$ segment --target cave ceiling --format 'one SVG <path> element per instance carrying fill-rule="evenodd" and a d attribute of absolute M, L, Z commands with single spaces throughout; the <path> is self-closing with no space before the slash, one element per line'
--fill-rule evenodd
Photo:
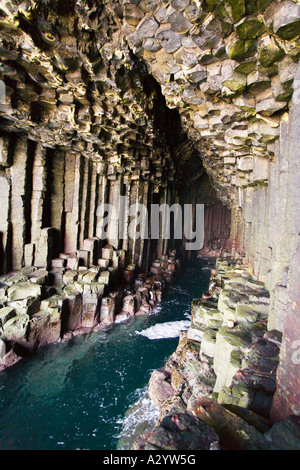
<path fill-rule="evenodd" d="M 222 201 L 229 205 L 234 201 L 238 187 L 267 182 L 264 163 L 273 159 L 281 121 L 287 119 L 290 100 L 293 92 L 293 79 L 300 53 L 300 4 L 290 1 L 257 1 L 177 0 L 87 1 L 79 0 L 31 1 L 6 0 L 0 2 L 0 78 L 5 84 L 6 95 L 0 106 L 0 126 L 2 133 L 15 132 L 27 134 L 29 138 L 49 147 L 61 147 L 80 153 L 101 165 L 111 166 L 124 175 L 138 175 L 158 185 L 166 185 L 171 181 L 197 180 L 206 171 Z"/>

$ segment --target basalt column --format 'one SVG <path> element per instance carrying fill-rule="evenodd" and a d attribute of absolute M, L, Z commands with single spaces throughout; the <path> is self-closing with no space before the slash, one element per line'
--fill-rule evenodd
<path fill-rule="evenodd" d="M 299 118 L 296 113 L 299 106 L 299 69 L 300 7 L 298 2 L 287 0 L 257 2 L 249 1 L 220 1 L 206 2 L 174 0 L 170 2 L 139 2 L 135 5 L 118 3 L 123 12 L 120 23 L 134 52 L 147 63 L 150 71 L 160 85 L 169 108 L 178 109 L 183 127 L 201 157 L 203 165 L 219 198 L 231 211 L 230 254 L 250 266 L 259 282 L 264 282 L 269 293 L 268 329 L 283 333 L 283 347 L 278 376 L 278 388 L 275 396 L 273 419 L 279 419 L 290 414 L 299 414 L 299 396 L 291 390 L 299 390 L 297 322 L 299 311 L 296 291 L 298 286 L 295 264 L 298 254 L 299 218 L 296 214 L 299 206 Z M 209 211 L 206 219 L 213 232 L 215 228 L 209 221 Z"/>
<path fill-rule="evenodd" d="M 106 323 L 116 318 L 116 304 L 125 317 L 132 314 L 132 299 L 120 300 L 118 291 L 119 271 L 125 270 L 130 281 L 150 267 L 156 275 L 169 261 L 173 268 L 175 252 L 184 259 L 199 254 L 228 254 L 248 265 L 252 273 L 269 291 L 268 328 L 283 333 L 283 346 L 273 418 L 300 410 L 289 397 L 293 388 L 298 388 L 299 376 L 294 362 L 290 381 L 287 377 L 297 342 L 297 330 L 292 331 L 292 325 L 297 323 L 298 305 L 297 288 L 299 173 L 299 106 L 300 7 L 296 1 L 191 1 L 187 0 L 67 2 L 12 1 L 1 4 L 0 131 L 0 198 L 1 202 L 0 231 L 1 302 L 5 310 L 1 319 L 2 332 L 12 325 L 14 332 L 29 330 L 32 343 L 44 344 L 47 340 L 36 325 L 52 324 L 55 339 L 82 325 L 92 327 L 102 317 Z M 192 209 L 188 222 L 194 231 L 197 224 L 195 205 L 204 205 L 204 239 L 201 251 L 187 249 L 188 237 L 176 237 L 172 225 L 170 238 L 160 229 L 156 238 L 151 236 L 150 209 L 153 204 L 169 207 L 190 205 Z M 136 297 L 140 312 L 147 308 L 146 290 L 141 290 Z M 100 205 L 114 208 L 109 225 Z"/>

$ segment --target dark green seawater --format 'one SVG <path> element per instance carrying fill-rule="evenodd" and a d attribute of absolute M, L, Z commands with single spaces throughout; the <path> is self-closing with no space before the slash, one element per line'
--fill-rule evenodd
<path fill-rule="evenodd" d="M 106 331 L 97 332 L 84 336 L 78 336 L 68 341 L 43 347 L 31 359 L 25 359 L 0 374 L 0 450 L 65 450 L 80 449 L 102 450 L 129 449 L 134 433 L 144 429 L 145 424 L 154 424 L 158 412 L 147 397 L 147 385 L 152 371 L 163 366 L 166 360 L 176 349 L 180 330 L 188 328 L 190 317 L 190 306 L 193 298 L 199 297 L 207 290 L 209 282 L 209 262 L 198 259 L 191 262 L 183 273 L 168 288 L 164 295 L 162 303 L 155 313 L 147 317 L 140 317 L 127 322 L 114 325 Z"/>

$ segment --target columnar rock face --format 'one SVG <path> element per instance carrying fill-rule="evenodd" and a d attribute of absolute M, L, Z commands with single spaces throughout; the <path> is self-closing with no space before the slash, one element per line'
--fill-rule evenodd
<path fill-rule="evenodd" d="M 174 240 L 169 243 L 161 235 L 155 240 L 138 236 L 137 231 L 131 232 L 129 206 L 137 202 L 147 207 L 151 204 L 201 203 L 206 205 L 206 234 L 204 252 L 229 250 L 233 256 L 242 256 L 270 292 L 269 328 L 283 331 L 283 351 L 289 347 L 290 328 L 297 313 L 295 294 L 300 287 L 296 270 L 289 268 L 297 250 L 300 229 L 298 213 L 299 191 L 299 107 L 300 5 L 295 0 L 232 1 L 204 0 L 102 1 L 94 2 L 56 0 L 52 2 L 8 0 L 0 6 L 0 202 L 0 268 L 3 275 L 32 267 L 42 287 L 50 270 L 51 286 L 66 286 L 77 282 L 80 265 L 88 270 L 98 266 L 104 271 L 110 268 L 134 266 L 143 271 L 175 248 L 179 254 L 185 253 L 185 242 Z M 94 324 L 97 307 L 96 293 L 89 289 L 84 292 L 85 303 L 84 324 Z M 102 204 L 113 204 L 115 209 L 105 241 L 101 235 L 106 225 L 105 214 L 96 209 Z M 289 414 L 288 398 L 279 381 L 277 413 Z M 69 307 L 72 312 L 72 328 L 77 325 L 78 298 L 73 292 Z M 103 303 L 103 318 L 108 322 L 114 300 Z M 289 368 L 288 354 L 283 353 L 280 371 Z M 293 387 L 299 389 L 299 374 L 293 374 Z M 108 243 L 114 258 L 101 251 Z M 27 317 L 21 316 L 19 323 L 21 329 L 26 326 Z M 225 244 L 230 222 L 230 245 Z M 68 326 L 68 318 L 62 314 L 61 321 Z M 130 298 L 124 311 L 130 314 Z M 90 283 L 95 272 L 86 273 Z M 9 314 L 6 310 L 3 317 L 10 322 Z M 35 323 L 45 321 L 39 314 Z M 231 211 L 231 223 L 227 211 Z"/>
<path fill-rule="evenodd" d="M 187 331 L 181 332 L 177 349 L 170 357 L 162 368 L 153 372 L 149 382 L 149 395 L 161 413 L 154 428 L 146 431 L 133 442 L 132 449 L 163 450 L 202 449 L 205 445 L 207 449 L 238 450 L 278 450 L 299 449 L 300 418 L 297 414 L 274 424 L 270 419 L 272 401 L 276 387 L 276 372 L 278 368 L 282 334 L 277 330 L 267 330 L 267 321 L 270 304 L 270 296 L 263 283 L 256 280 L 250 265 L 243 265 L 241 260 L 237 261 L 228 257 L 226 260 L 217 259 L 216 268 L 211 272 L 210 293 L 203 294 L 201 299 L 193 299 L 191 324 Z M 286 381 L 286 386 L 289 391 L 290 382 Z M 294 392 L 295 398 L 293 405 L 297 400 L 297 392 Z"/>
<path fill-rule="evenodd" d="M 185 184 L 192 176 L 194 182 L 205 174 L 202 162 L 182 127 L 178 113 L 173 113 L 167 108 L 159 87 L 147 70 L 145 63 L 137 58 L 119 30 L 119 15 L 107 5 L 96 4 L 90 11 L 81 2 L 65 4 L 56 1 L 46 7 L 43 2 L 21 3 L 8 2 L 2 10 L 1 82 L 4 88 L 0 106 L 1 117 L 1 198 L 4 210 L 1 219 L 1 268 L 3 273 L 26 266 L 49 267 L 51 260 L 61 252 L 70 254 L 78 251 L 86 266 L 84 240 L 95 237 L 103 239 L 102 233 L 106 223 L 104 213 L 97 209 L 104 204 L 110 204 L 116 209 L 110 219 L 107 241 L 116 249 L 126 250 L 126 261 L 146 266 L 147 237 L 128 236 L 129 206 L 137 203 L 147 206 L 152 202 L 161 204 L 179 202 L 180 185 L 175 186 L 175 180 Z M 185 174 L 186 161 L 191 159 L 192 163 L 189 176 Z M 119 201 L 128 196 L 128 205 Z M 164 249 L 158 243 L 157 250 L 163 253 Z M 210 203 L 216 203 L 214 194 Z"/>

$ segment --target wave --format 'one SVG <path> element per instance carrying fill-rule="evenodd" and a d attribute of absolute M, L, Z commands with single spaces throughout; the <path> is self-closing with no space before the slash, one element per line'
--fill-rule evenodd
<path fill-rule="evenodd" d="M 144 336 L 151 340 L 162 339 L 175 338 L 179 336 L 180 332 L 189 328 L 190 324 L 190 319 L 186 319 L 188 320 L 174 321 L 172 322 L 158 323 L 144 330 L 140 331 L 136 331 L 136 335 L 137 334 Z"/>
<path fill-rule="evenodd" d="M 140 398 L 136 402 L 132 404 L 125 414 L 124 418 L 116 422 L 122 425 L 122 429 L 117 437 L 118 439 L 117 450 L 129 450 L 134 439 L 144 432 L 153 428 L 158 418 L 160 413 L 148 396 L 147 388 L 142 389 L 137 389 L 136 392 Z"/>

